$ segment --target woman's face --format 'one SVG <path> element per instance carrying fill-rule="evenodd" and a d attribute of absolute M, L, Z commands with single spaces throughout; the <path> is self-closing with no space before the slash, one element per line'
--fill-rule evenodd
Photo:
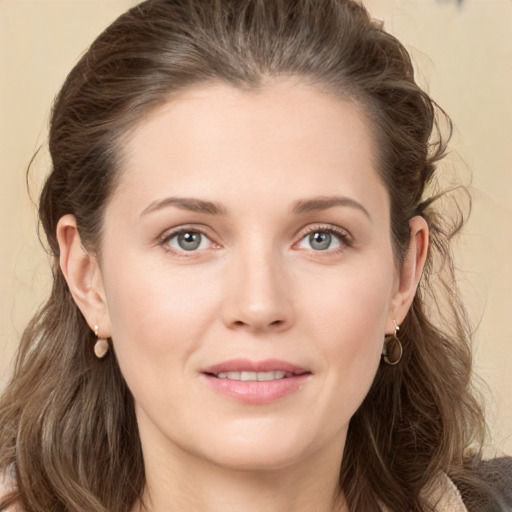
<path fill-rule="evenodd" d="M 145 457 L 200 460 L 223 466 L 249 469 L 286 467 L 322 453 L 341 455 L 349 421 L 367 393 L 379 365 L 384 335 L 393 331 L 393 317 L 399 321 L 406 315 L 400 294 L 400 278 L 390 242 L 389 197 L 375 169 L 373 143 L 363 115 L 354 104 L 288 81 L 269 85 L 259 92 L 243 92 L 222 84 L 192 89 L 157 110 L 132 133 L 124 148 L 120 182 L 106 210 L 101 265 L 106 311 L 101 332 L 111 335 L 119 363 L 134 398 Z"/>

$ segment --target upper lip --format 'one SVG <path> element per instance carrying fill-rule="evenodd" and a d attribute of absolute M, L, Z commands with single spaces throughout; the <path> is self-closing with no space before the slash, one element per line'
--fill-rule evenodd
<path fill-rule="evenodd" d="M 260 372 L 281 371 L 298 375 L 306 373 L 310 373 L 309 370 L 289 362 L 275 359 L 269 359 L 257 361 L 246 359 L 232 359 L 207 367 L 202 370 L 202 373 L 216 375 L 220 373 L 233 372 L 240 372 L 244 371 L 249 372 Z"/>

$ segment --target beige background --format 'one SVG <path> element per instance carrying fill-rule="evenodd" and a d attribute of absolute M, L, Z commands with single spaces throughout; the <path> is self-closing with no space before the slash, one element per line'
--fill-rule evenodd
<path fill-rule="evenodd" d="M 409 48 L 420 71 L 420 79 L 452 117 L 457 128 L 452 146 L 454 153 L 449 165 L 459 168 L 466 180 L 470 168 L 473 174 L 474 212 L 457 249 L 457 256 L 473 319 L 478 325 L 475 350 L 478 373 L 488 381 L 487 406 L 494 447 L 512 453 L 512 122 L 512 0 L 466 0 L 460 5 L 454 0 L 368 0 L 366 4 Z M 39 244 L 35 227 L 35 209 L 26 193 L 25 169 L 36 148 L 45 142 L 49 108 L 53 97 L 68 71 L 95 36 L 122 11 L 135 4 L 136 0 L 0 0 L 0 265 L 0 388 L 4 385 L 20 332 L 46 293 L 49 280 L 47 259 Z M 32 197 L 37 198 L 39 186 L 48 166 L 44 150 L 35 161 L 29 181 Z"/>

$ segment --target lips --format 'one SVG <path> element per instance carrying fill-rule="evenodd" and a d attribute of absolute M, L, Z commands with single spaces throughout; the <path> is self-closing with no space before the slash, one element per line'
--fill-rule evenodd
<path fill-rule="evenodd" d="M 279 380 L 283 378 L 288 378 L 293 376 L 295 374 L 279 370 L 277 371 L 256 372 L 248 371 L 243 371 L 223 372 L 216 374 L 216 378 L 242 381 L 264 381 Z"/>
<path fill-rule="evenodd" d="M 201 372 L 209 386 L 218 393 L 233 399 L 250 404 L 263 404 L 272 402 L 298 390 L 304 385 L 311 373 L 306 369 L 285 361 L 275 360 L 254 361 L 243 359 L 237 359 L 224 362 L 206 368 Z"/>
<path fill-rule="evenodd" d="M 216 375 L 233 372 L 254 372 L 258 373 L 275 372 L 283 372 L 286 374 L 298 375 L 299 374 L 309 373 L 307 369 L 298 366 L 285 361 L 274 359 L 269 359 L 261 361 L 254 361 L 246 359 L 233 359 L 208 367 L 203 370 L 203 373 Z"/>

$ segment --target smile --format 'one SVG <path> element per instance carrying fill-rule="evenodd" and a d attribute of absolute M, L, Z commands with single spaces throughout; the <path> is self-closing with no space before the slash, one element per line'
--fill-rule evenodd
<path fill-rule="evenodd" d="M 275 360 L 255 361 L 243 359 L 238 359 L 221 363 L 205 369 L 201 372 L 210 389 L 229 399 L 248 404 L 268 404 L 300 390 L 308 381 L 312 373 L 304 368 L 284 361 Z"/>
<path fill-rule="evenodd" d="M 281 371 L 268 371 L 264 372 L 242 371 L 234 371 L 230 372 L 222 372 L 216 375 L 217 378 L 222 379 L 226 379 L 238 381 L 267 381 L 278 380 L 291 377 L 295 374 L 289 372 Z"/>

